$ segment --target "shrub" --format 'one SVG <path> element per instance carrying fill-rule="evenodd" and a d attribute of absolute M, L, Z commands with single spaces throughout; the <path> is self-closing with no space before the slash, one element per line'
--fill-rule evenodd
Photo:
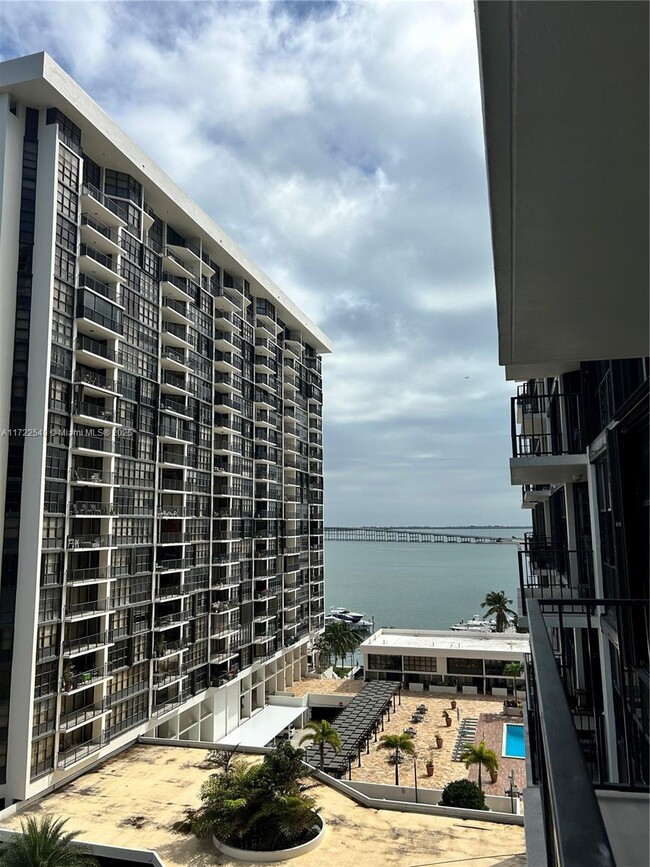
<path fill-rule="evenodd" d="M 193 832 L 200 837 L 214 834 L 220 841 L 239 848 L 253 850 L 270 850 L 287 848 L 306 842 L 318 832 L 317 808 L 313 799 L 302 791 L 301 780 L 310 772 L 302 763 L 304 752 L 285 743 L 267 755 L 261 764 L 250 765 L 240 757 L 231 762 L 228 772 L 211 775 L 201 788 L 202 807 L 194 815 Z"/>
<path fill-rule="evenodd" d="M 465 808 L 483 810 L 489 809 L 485 804 L 485 794 L 476 784 L 467 779 L 452 781 L 445 787 L 440 804 L 444 806 L 460 807 Z"/>

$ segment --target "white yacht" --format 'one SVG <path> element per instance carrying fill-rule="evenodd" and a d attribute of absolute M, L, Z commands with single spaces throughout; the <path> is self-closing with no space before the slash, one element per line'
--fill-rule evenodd
<path fill-rule="evenodd" d="M 451 631 L 480 632 L 496 632 L 496 620 L 486 620 L 475 614 L 472 618 L 467 621 L 461 620 L 450 627 Z"/>

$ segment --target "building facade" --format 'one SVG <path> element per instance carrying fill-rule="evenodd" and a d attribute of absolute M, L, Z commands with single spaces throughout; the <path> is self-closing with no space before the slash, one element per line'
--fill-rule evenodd
<path fill-rule="evenodd" d="M 0 795 L 7 805 L 56 784 L 143 734 L 215 741 L 263 707 L 268 694 L 287 687 L 306 672 L 309 641 L 323 626 L 322 417 L 321 353 L 329 351 L 328 339 L 46 54 L 0 63 L 0 269 L 3 315 L 0 324 L 0 480 L 2 568 L 0 590 Z"/>
<path fill-rule="evenodd" d="M 467 695 L 492 695 L 505 697 L 516 689 L 520 679 L 505 674 L 509 663 L 520 663 L 522 670 L 525 656 L 529 651 L 528 635 L 515 633 L 486 633 L 382 628 L 360 644 L 366 680 L 400 680 L 406 689 L 447 694 L 456 698 L 456 693 Z"/>
<path fill-rule="evenodd" d="M 523 508 L 532 510 L 532 529 L 519 554 L 521 623 L 529 626 L 531 651 L 527 666 L 528 787 L 525 798 L 528 863 L 537 866 L 647 865 L 650 773 L 648 568 L 649 488 L 648 438 L 649 337 L 648 328 L 648 5 L 635 3 L 569 3 L 478 2 L 477 13 L 498 316 L 500 361 L 513 385 L 511 483 L 521 487 Z"/>

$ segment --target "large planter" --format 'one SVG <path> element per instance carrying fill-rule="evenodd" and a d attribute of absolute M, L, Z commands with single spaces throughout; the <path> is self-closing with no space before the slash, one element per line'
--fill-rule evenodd
<path fill-rule="evenodd" d="M 255 863 L 270 863 L 289 860 L 305 854 L 317 848 L 322 842 L 325 832 L 325 824 L 322 818 L 316 814 L 313 824 L 321 826 L 318 834 L 306 843 L 288 849 L 268 851 L 241 849 L 230 846 L 220 841 L 213 835 L 212 839 L 214 846 L 228 858 Z"/>

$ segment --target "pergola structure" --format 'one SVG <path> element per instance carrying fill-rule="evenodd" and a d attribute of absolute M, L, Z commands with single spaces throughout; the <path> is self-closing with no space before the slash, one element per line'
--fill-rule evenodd
<path fill-rule="evenodd" d="M 331 746 L 325 745 L 323 770 L 334 776 L 341 777 L 352 768 L 352 760 L 357 759 L 360 767 L 362 750 L 369 752 L 370 740 L 373 735 L 377 740 L 377 732 L 383 729 L 384 714 L 390 719 L 390 711 L 395 709 L 396 696 L 401 705 L 401 682 L 391 681 L 375 681 L 367 683 L 364 687 L 350 702 L 336 719 L 335 727 L 341 741 L 341 751 L 337 754 Z M 320 748 L 312 745 L 306 751 L 306 760 L 317 767 L 320 761 Z"/>

